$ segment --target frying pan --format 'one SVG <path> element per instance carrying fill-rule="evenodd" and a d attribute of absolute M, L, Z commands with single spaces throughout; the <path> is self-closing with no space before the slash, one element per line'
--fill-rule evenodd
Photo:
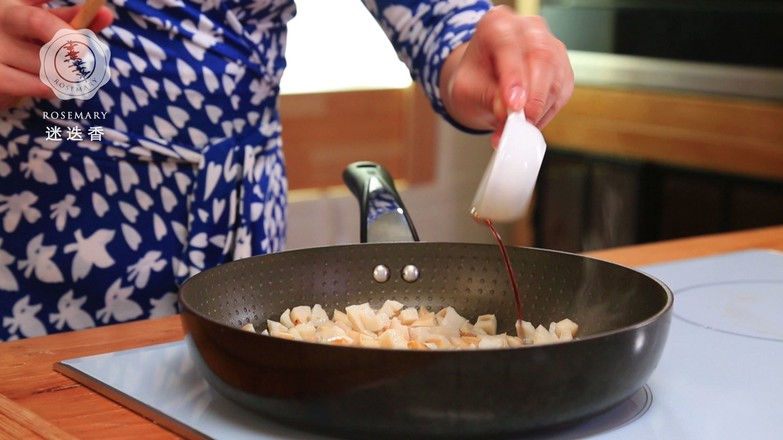
<path fill-rule="evenodd" d="M 334 346 L 281 339 L 240 330 L 248 322 L 263 330 L 267 319 L 277 320 L 284 310 L 295 306 L 320 304 L 328 311 L 366 302 L 377 308 L 387 299 L 436 311 L 450 305 L 471 321 L 481 314 L 495 313 L 499 330 L 515 334 L 516 311 L 512 292 L 498 246 L 481 244 L 402 242 L 380 242 L 293 250 L 234 261 L 202 272 L 184 283 L 179 294 L 182 321 L 190 354 L 211 387 L 239 405 L 286 424 L 323 434 L 360 438 L 495 438 L 566 426 L 610 409 L 642 387 L 659 361 L 668 334 L 673 300 L 672 291 L 659 281 L 634 269 L 576 254 L 513 246 L 507 249 L 523 296 L 524 318 L 537 326 L 568 317 L 580 325 L 577 341 L 509 349 L 433 351 L 398 350 Z M 388 233 L 389 225 L 410 225 L 410 219 L 389 175 L 378 164 L 354 163 L 345 172 L 346 181 L 362 203 L 362 241 L 373 241 L 377 229 L 387 236 L 416 238 L 415 231 Z"/>

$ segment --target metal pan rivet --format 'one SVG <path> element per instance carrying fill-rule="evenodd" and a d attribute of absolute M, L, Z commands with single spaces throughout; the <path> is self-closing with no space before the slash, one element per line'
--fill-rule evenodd
<path fill-rule="evenodd" d="M 373 272 L 373 276 L 374 280 L 380 283 L 386 283 L 390 278 L 390 271 L 388 267 L 384 265 L 379 265 L 374 268 Z"/>
<path fill-rule="evenodd" d="M 411 283 L 417 281 L 420 275 L 420 271 L 416 266 L 412 265 L 406 265 L 402 270 L 402 277 L 404 281 Z"/>

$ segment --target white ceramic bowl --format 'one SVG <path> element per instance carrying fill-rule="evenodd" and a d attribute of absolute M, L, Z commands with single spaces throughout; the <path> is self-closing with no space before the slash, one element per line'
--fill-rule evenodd
<path fill-rule="evenodd" d="M 520 111 L 509 115 L 497 148 L 491 158 L 474 198 L 470 214 L 482 219 L 489 219 L 495 222 L 511 222 L 519 219 L 527 213 L 546 149 L 546 144 L 540 131 L 525 119 L 524 112 Z"/>

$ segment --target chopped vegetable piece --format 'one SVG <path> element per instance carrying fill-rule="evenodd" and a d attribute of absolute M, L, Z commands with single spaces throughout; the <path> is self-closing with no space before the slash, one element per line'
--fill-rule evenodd
<path fill-rule="evenodd" d="M 548 328 L 540 324 L 536 326 L 527 321 L 518 321 L 516 325 L 517 335 L 497 332 L 497 318 L 490 314 L 481 315 L 472 323 L 451 307 L 446 307 L 435 313 L 424 308 L 405 307 L 400 302 L 388 300 L 378 309 L 374 309 L 367 303 L 347 306 L 344 311 L 334 310 L 331 321 L 321 305 L 295 307 L 284 311 L 278 321 L 268 320 L 266 329 L 260 332 L 265 335 L 287 339 L 328 344 L 375 348 L 424 350 L 449 349 L 501 349 L 521 347 L 536 344 L 540 345 L 575 340 L 579 325 L 569 319 L 549 323 Z M 249 323 L 241 326 L 244 331 L 256 332 L 255 325 Z"/>

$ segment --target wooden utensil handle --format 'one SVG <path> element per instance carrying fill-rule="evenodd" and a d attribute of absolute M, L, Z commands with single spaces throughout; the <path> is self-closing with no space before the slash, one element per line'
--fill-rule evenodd
<path fill-rule="evenodd" d="M 75 29 L 79 29 L 87 27 L 92 21 L 101 7 L 106 4 L 106 0 L 87 0 L 74 18 L 68 23 Z"/>

